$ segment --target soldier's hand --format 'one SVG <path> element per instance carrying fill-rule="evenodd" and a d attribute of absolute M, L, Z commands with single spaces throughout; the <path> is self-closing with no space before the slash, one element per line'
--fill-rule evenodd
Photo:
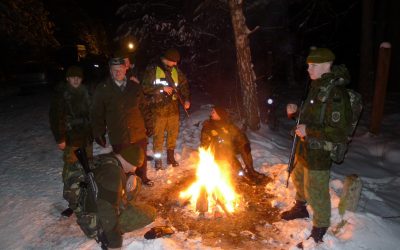
<path fill-rule="evenodd" d="M 302 139 L 303 139 L 307 136 L 306 131 L 306 125 L 304 124 L 300 124 L 298 125 L 297 126 L 295 132 L 297 136 L 298 136 Z"/>
<path fill-rule="evenodd" d="M 96 137 L 95 140 L 97 144 L 104 148 L 106 147 L 106 140 L 105 135 L 101 135 L 103 136 Z"/>
<path fill-rule="evenodd" d="M 165 92 L 169 95 L 171 95 L 173 92 L 173 88 L 169 86 L 164 86 L 166 87 L 163 87 L 164 92 Z"/>
<path fill-rule="evenodd" d="M 288 117 L 289 118 L 293 118 L 297 111 L 297 105 L 292 103 L 288 103 L 290 104 L 286 105 L 286 113 Z"/>
<path fill-rule="evenodd" d="M 58 144 L 58 148 L 61 150 L 64 150 L 66 146 L 65 140 L 64 142 L 62 142 Z"/>
<path fill-rule="evenodd" d="M 186 110 L 190 108 L 191 103 L 189 101 L 185 101 L 184 106 L 184 107 Z"/>

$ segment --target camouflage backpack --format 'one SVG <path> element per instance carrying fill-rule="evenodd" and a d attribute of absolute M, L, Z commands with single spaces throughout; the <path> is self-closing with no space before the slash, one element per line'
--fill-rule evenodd
<path fill-rule="evenodd" d="M 356 129 L 363 107 L 361 94 L 351 89 L 346 88 L 348 94 L 352 112 L 352 117 L 347 126 L 347 137 L 346 141 L 338 143 L 332 143 L 331 151 L 330 156 L 333 161 L 337 163 L 341 163 L 344 159 L 346 153 L 348 149 L 348 145 L 351 141 Z M 343 78 L 338 79 L 332 79 L 330 84 L 326 88 L 322 89 L 320 93 L 322 92 L 324 96 L 323 99 L 322 109 L 320 119 L 320 123 L 322 123 L 324 119 L 327 102 L 326 101 L 328 98 L 332 89 L 336 86 L 343 85 Z"/>

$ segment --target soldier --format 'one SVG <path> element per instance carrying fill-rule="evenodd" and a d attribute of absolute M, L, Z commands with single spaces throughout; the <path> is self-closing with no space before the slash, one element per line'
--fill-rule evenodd
<path fill-rule="evenodd" d="M 94 96 L 92 113 L 93 129 L 93 134 L 96 142 L 102 147 L 106 146 L 105 134 L 107 129 L 110 142 L 115 153 L 119 153 L 123 148 L 133 144 L 141 145 L 145 153 L 147 146 L 147 138 L 146 133 L 152 132 L 152 125 L 150 110 L 147 109 L 141 85 L 135 83 L 126 77 L 126 68 L 124 59 L 120 57 L 110 59 L 109 63 L 111 76 L 102 83 L 97 86 Z M 154 183 L 147 176 L 147 161 L 143 161 L 143 165 L 137 169 L 137 174 L 142 180 L 145 185 L 152 186 Z"/>
<path fill-rule="evenodd" d="M 250 143 L 245 133 L 244 133 L 234 124 L 230 121 L 229 116 L 225 109 L 216 105 L 212 110 L 210 115 L 210 119 L 205 121 L 201 133 L 201 147 L 206 148 L 210 147 L 214 151 L 215 159 L 218 160 L 224 160 L 228 162 L 233 169 L 232 173 L 235 177 L 238 174 L 242 173 L 251 180 L 257 183 L 261 183 L 265 176 L 254 170 L 252 157 Z M 241 164 L 236 157 L 237 154 L 240 154 L 245 164 L 244 172 L 242 168 Z"/>
<path fill-rule="evenodd" d="M 295 161 L 295 166 L 291 178 L 296 189 L 295 204 L 291 209 L 282 213 L 281 218 L 287 220 L 310 217 L 305 205 L 309 204 L 313 211 L 313 226 L 310 237 L 316 242 L 322 242 L 325 233 L 330 225 L 331 207 L 329 189 L 330 168 L 332 163 L 331 157 L 332 143 L 338 143 L 346 140 L 347 134 L 347 125 L 351 119 L 352 113 L 350 101 L 345 86 L 349 81 L 349 73 L 344 65 L 336 66 L 332 66 L 335 57 L 331 50 L 324 48 L 318 48 L 311 50 L 307 59 L 309 76 L 312 81 L 310 87 L 307 97 L 301 110 L 299 110 L 300 120 L 295 130 L 296 135 L 301 139 L 296 148 Z M 287 111 L 288 117 L 293 117 L 298 111 L 297 105 L 293 104 L 287 104 Z M 329 95 L 325 95 L 326 91 L 332 84 L 333 86 Z"/>
<path fill-rule="evenodd" d="M 140 167 L 145 159 L 143 150 L 139 145 L 131 144 L 122 149 L 119 154 L 112 153 L 95 156 L 91 166 L 98 192 L 95 203 L 88 197 L 89 193 L 85 192 L 79 204 L 83 213 L 77 214 L 77 222 L 85 235 L 91 238 L 95 238 L 99 235 L 97 229 L 101 226 L 108 244 L 108 249 L 120 249 L 122 245 L 122 235 L 126 232 L 130 232 L 143 227 L 154 221 L 156 214 L 155 208 L 151 206 L 136 200 L 138 194 L 140 190 L 141 182 L 134 174 L 138 165 Z M 85 184 L 81 186 L 85 189 Z"/>
<path fill-rule="evenodd" d="M 79 184 L 82 173 L 80 168 L 76 168 L 75 164 L 78 160 L 72 152 L 79 147 L 84 148 L 89 158 L 93 156 L 92 150 L 93 142 L 91 130 L 91 126 L 89 117 L 90 105 L 90 99 L 86 87 L 82 85 L 83 74 L 82 69 L 76 66 L 70 66 L 66 73 L 66 81 L 61 82 L 55 89 L 55 93 L 52 99 L 49 112 L 50 127 L 59 149 L 64 152 L 63 156 L 64 164 L 62 175 L 64 185 L 63 192 L 63 197 L 69 202 L 69 208 L 63 211 L 62 215 L 69 217 L 77 207 L 77 201 L 80 191 Z"/>
<path fill-rule="evenodd" d="M 180 165 L 175 159 L 174 152 L 179 131 L 179 103 L 182 103 L 184 109 L 190 109 L 189 92 L 189 86 L 186 77 L 179 69 L 177 65 L 180 59 L 180 55 L 178 51 L 174 49 L 168 49 L 161 58 L 158 63 L 147 68 L 142 82 L 145 94 L 151 97 L 151 101 L 153 105 L 154 126 L 153 147 L 155 162 L 155 167 L 157 170 L 162 169 L 162 153 L 164 138 L 164 132 L 167 131 L 167 163 L 175 167 Z"/>

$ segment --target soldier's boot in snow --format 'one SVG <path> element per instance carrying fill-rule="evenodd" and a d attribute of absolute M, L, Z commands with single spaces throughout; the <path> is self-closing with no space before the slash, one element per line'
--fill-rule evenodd
<path fill-rule="evenodd" d="M 313 226 L 310 236 L 307 238 L 313 238 L 316 243 L 323 242 L 323 237 L 325 234 L 328 228 L 329 227 L 315 227 Z"/>
<path fill-rule="evenodd" d="M 261 184 L 262 183 L 266 180 L 266 176 L 265 175 L 260 173 L 256 171 L 255 171 L 253 167 L 247 167 L 246 165 L 245 170 L 246 174 L 250 180 L 257 184 Z"/>
<path fill-rule="evenodd" d="M 174 153 L 174 149 L 168 149 L 167 152 L 167 162 L 168 164 L 172 164 L 173 167 L 175 167 L 179 166 L 179 163 L 175 160 Z"/>
<path fill-rule="evenodd" d="M 306 207 L 306 202 L 296 200 L 296 202 L 294 206 L 289 210 L 284 212 L 281 214 L 281 218 L 285 220 L 292 220 L 300 218 L 308 218 L 309 216 L 309 214 Z"/>
<path fill-rule="evenodd" d="M 163 168 L 162 164 L 162 160 L 160 159 L 155 159 L 155 169 L 158 170 L 162 170 Z"/>
<path fill-rule="evenodd" d="M 73 210 L 70 208 L 68 208 L 63 211 L 61 213 L 62 216 L 69 217 L 73 214 Z"/>

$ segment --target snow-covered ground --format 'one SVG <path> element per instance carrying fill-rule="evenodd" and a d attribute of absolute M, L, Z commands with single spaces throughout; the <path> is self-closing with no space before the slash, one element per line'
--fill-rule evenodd
<path fill-rule="evenodd" d="M 58 151 L 48 126 L 48 113 L 49 93 L 45 91 L 36 95 L 9 97 L 0 100 L 0 249 L 100 249 L 96 242 L 85 237 L 75 222 L 75 217 L 63 218 L 59 214 L 68 205 L 62 198 L 61 172 L 62 168 L 61 152 Z M 385 116 L 381 135 L 375 136 L 368 133 L 367 125 L 368 115 L 364 115 L 344 164 L 333 166 L 331 182 L 332 215 L 331 222 L 333 229 L 342 219 L 338 213 L 338 204 L 345 176 L 351 174 L 360 175 L 363 184 L 359 206 L 356 212 L 346 212 L 344 218 L 347 222 L 338 234 L 334 234 L 329 230 L 322 244 L 315 246 L 312 240 L 304 241 L 305 249 L 383 249 L 387 250 L 400 249 L 400 139 L 400 112 Z M 286 188 L 286 169 L 291 142 L 286 129 L 291 126 L 290 121 L 282 121 L 280 131 L 271 131 L 264 125 L 258 132 L 247 132 L 252 144 L 255 168 L 273 178 L 273 182 L 265 186 L 265 191 L 276 194 L 272 204 L 284 210 L 291 206 L 295 192 L 292 185 Z M 190 118 L 182 122 L 178 151 L 182 167 L 155 172 L 150 166 L 149 175 L 157 184 L 151 188 L 144 188 L 142 192 L 155 195 L 164 187 L 171 185 L 195 165 L 188 154 L 182 153 L 184 148 L 197 149 L 201 126 L 193 126 L 200 121 L 207 119 L 210 106 L 205 97 L 193 100 L 194 105 Z M 147 227 L 124 235 L 124 249 L 204 249 L 221 248 L 205 246 L 200 237 L 190 237 L 183 232 L 178 232 L 168 238 L 161 238 L 154 240 L 144 240 L 143 235 L 151 226 L 164 223 L 158 218 L 153 224 Z M 312 226 L 310 220 L 297 220 L 289 222 L 281 221 L 263 227 L 276 227 L 280 235 L 279 241 L 272 239 L 267 240 L 269 245 L 273 244 L 278 249 L 296 249 L 295 245 L 309 235 Z M 96 146 L 95 153 L 101 153 L 100 149 Z"/>

